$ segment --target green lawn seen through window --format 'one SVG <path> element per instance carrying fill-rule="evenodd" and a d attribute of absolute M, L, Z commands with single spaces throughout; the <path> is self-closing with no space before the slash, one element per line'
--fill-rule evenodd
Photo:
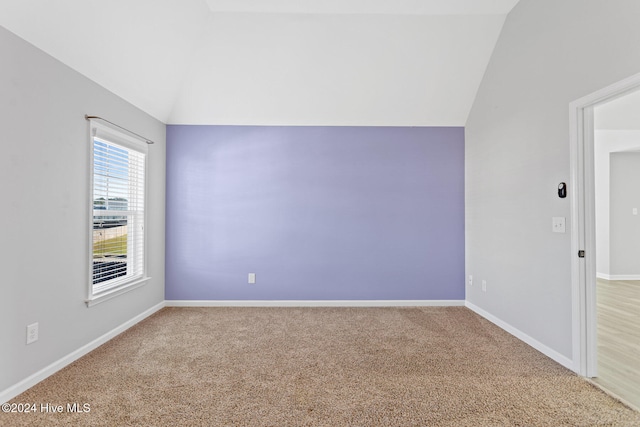
<path fill-rule="evenodd" d="M 96 240 L 94 236 L 93 248 L 93 252 L 94 258 L 99 257 L 113 255 L 127 255 L 127 234 L 123 234 L 112 238 L 101 240 Z"/>

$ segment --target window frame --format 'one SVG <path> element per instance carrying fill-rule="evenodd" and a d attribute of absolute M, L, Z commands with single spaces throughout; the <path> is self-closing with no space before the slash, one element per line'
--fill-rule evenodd
<path fill-rule="evenodd" d="M 150 278 L 148 274 L 148 247 L 147 216 L 146 209 L 148 205 L 148 157 L 149 151 L 146 141 L 128 134 L 117 128 L 93 119 L 89 119 L 89 133 L 88 137 L 90 145 L 89 154 L 89 184 L 88 217 L 89 221 L 88 228 L 88 249 L 87 296 L 85 301 L 88 307 L 95 305 L 130 291 L 144 285 Z M 113 278 L 105 282 L 93 283 L 94 269 L 93 265 L 94 247 L 93 237 L 94 209 L 95 140 L 97 139 L 124 150 L 140 152 L 144 157 L 143 165 L 144 169 L 142 190 L 143 194 L 142 226 L 141 235 L 142 242 L 141 249 L 143 253 L 141 258 L 142 266 L 141 273 L 131 277 L 128 272 L 125 276 Z M 128 249 L 133 246 L 128 244 Z"/>

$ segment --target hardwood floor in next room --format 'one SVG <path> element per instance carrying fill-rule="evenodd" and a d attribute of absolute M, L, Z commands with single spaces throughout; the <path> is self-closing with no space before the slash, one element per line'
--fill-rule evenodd
<path fill-rule="evenodd" d="M 597 303 L 598 377 L 593 379 L 598 384 L 639 409 L 640 405 L 640 340 L 640 281 L 610 281 L 597 279 Z"/>

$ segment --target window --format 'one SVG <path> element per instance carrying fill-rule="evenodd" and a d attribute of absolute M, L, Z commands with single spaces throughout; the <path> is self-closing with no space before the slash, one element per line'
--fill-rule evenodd
<path fill-rule="evenodd" d="M 91 249 L 89 294 L 87 303 L 91 305 L 134 288 L 146 281 L 145 250 L 145 200 L 146 144 L 107 125 L 90 120 L 92 150 L 91 221 Z"/>

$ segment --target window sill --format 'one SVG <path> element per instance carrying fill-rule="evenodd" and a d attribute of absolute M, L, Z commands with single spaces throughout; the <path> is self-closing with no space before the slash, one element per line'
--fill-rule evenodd
<path fill-rule="evenodd" d="M 123 286 L 118 287 L 114 289 L 95 295 L 85 301 L 87 305 L 87 307 L 91 307 L 108 300 L 133 290 L 142 286 L 152 278 L 149 277 L 145 277 L 131 282 Z"/>

